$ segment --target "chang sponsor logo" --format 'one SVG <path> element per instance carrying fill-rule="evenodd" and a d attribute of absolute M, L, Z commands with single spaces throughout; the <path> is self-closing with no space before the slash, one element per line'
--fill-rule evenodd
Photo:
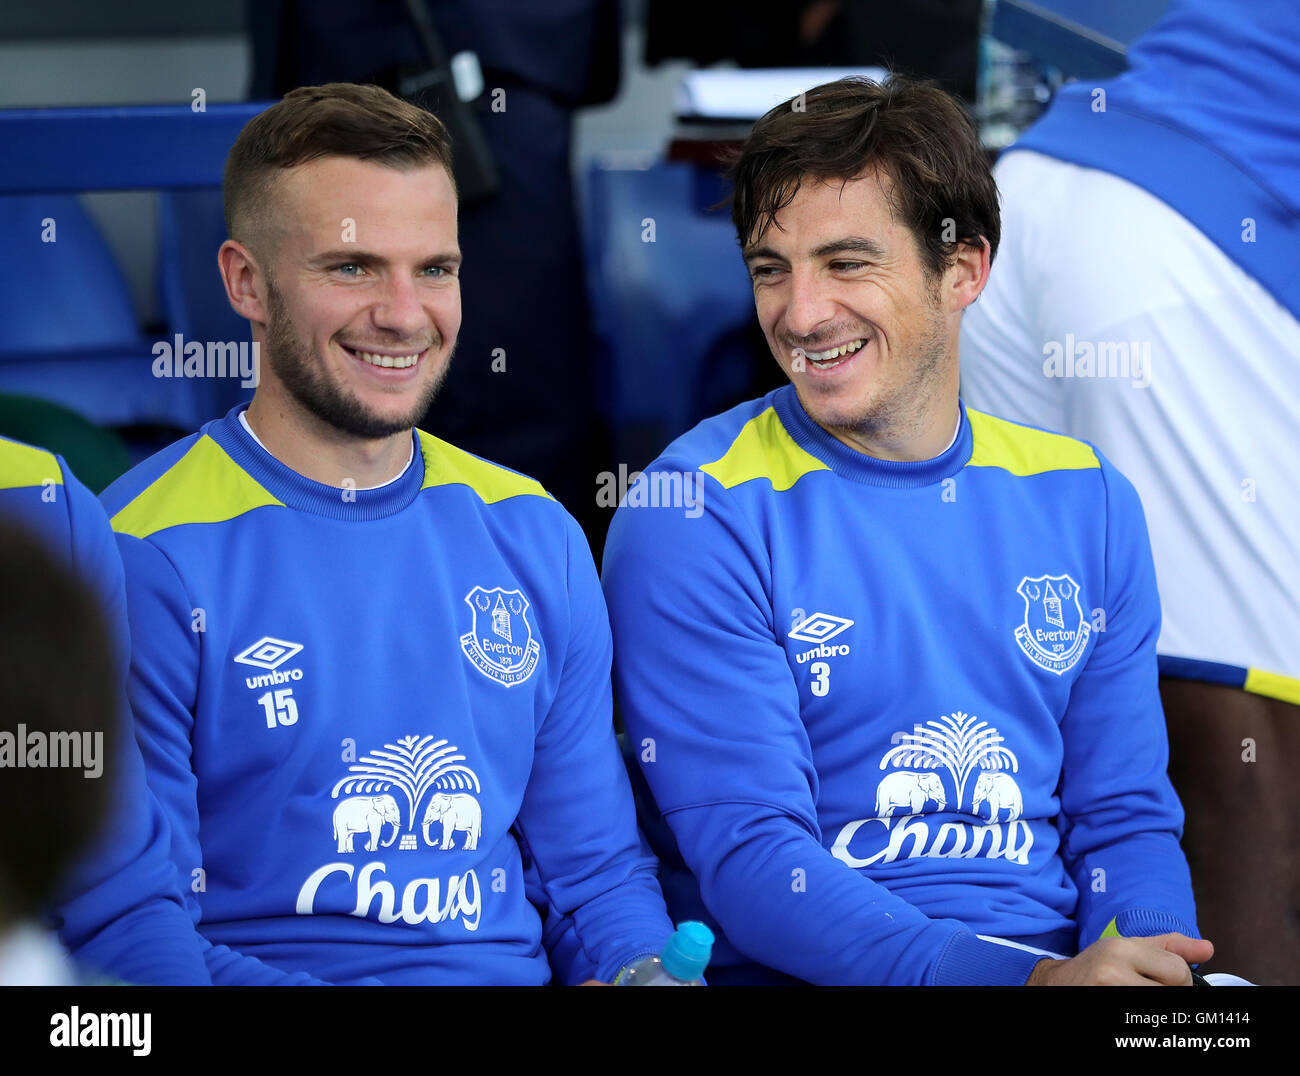
<path fill-rule="evenodd" d="M 392 848 L 397 857 L 391 866 L 406 879 L 405 884 L 387 880 L 390 863 L 378 859 L 366 863 L 358 870 L 355 861 L 340 859 L 317 868 L 302 882 L 295 905 L 297 915 L 346 914 L 387 924 L 439 923 L 456 919 L 467 932 L 479 929 L 482 897 L 477 873 L 472 867 L 442 876 L 412 877 L 404 867 L 421 860 L 401 855 L 409 851 L 432 855 L 476 852 L 483 825 L 480 781 L 456 745 L 430 735 L 409 735 L 362 756 L 331 789 L 330 838 L 338 858 Z M 317 911 L 318 899 L 330 904 L 329 912 Z M 464 864 L 458 856 L 447 856 L 449 861 Z"/>
<path fill-rule="evenodd" d="M 889 771 L 877 784 L 873 816 L 849 822 L 840 829 L 830 852 L 854 869 L 916 858 L 1001 858 L 1026 866 L 1034 841 L 1032 829 L 1021 817 L 1024 807 L 1019 786 L 1011 774 L 1018 771 L 1018 760 L 996 728 L 966 712 L 956 712 L 894 735 L 892 748 L 883 755 L 878 768 Z M 972 825 L 960 816 L 987 819 L 987 824 Z M 859 843 L 863 856 L 849 849 L 856 837 Z M 925 817 L 949 812 L 949 819 Z M 872 823 L 881 824 L 881 831 L 870 827 Z"/>

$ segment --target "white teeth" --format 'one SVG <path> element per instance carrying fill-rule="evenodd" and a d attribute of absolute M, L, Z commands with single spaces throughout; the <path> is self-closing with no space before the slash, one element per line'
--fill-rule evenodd
<path fill-rule="evenodd" d="M 831 365 L 839 364 L 830 361 L 854 352 L 862 347 L 866 343 L 865 339 L 860 339 L 823 352 L 805 352 L 806 357 L 823 368 L 827 368 Z"/>
<path fill-rule="evenodd" d="M 408 368 L 416 363 L 420 353 L 404 356 L 377 355 L 377 354 L 355 351 L 354 353 L 365 362 L 371 365 L 387 368 Z"/>

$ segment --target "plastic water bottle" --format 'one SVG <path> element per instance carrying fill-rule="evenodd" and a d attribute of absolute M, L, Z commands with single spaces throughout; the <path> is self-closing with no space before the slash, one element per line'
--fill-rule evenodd
<path fill-rule="evenodd" d="M 697 921 L 687 921 L 679 924 L 659 956 L 645 957 L 626 968 L 615 981 L 615 986 L 700 986 L 702 973 L 710 960 L 714 936 L 707 926 Z"/>

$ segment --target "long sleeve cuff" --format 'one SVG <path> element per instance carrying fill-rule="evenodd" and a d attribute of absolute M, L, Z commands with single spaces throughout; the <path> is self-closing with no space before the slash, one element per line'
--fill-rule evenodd
<path fill-rule="evenodd" d="M 1192 938 L 1200 938 L 1199 931 L 1177 916 L 1166 912 L 1144 908 L 1132 908 L 1120 912 L 1102 932 L 1101 937 L 1115 936 L 1126 937 L 1147 937 L 1176 932 Z"/>
<path fill-rule="evenodd" d="M 1022 949 L 985 941 L 970 932 L 962 931 L 953 935 L 935 967 L 931 984 L 958 986 L 983 985 L 1024 985 L 1036 964 L 1044 958 L 1041 954 L 1028 952 Z"/>

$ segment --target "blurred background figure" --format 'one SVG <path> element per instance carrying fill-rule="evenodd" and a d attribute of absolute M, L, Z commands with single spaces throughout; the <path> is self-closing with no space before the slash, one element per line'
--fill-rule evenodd
<path fill-rule="evenodd" d="M 1170 772 L 1187 814 L 1184 843 L 1193 877 L 1201 928 L 1216 944 L 1215 964 L 1261 983 L 1300 982 L 1300 789 L 1293 772 L 1300 755 L 1300 480 L 1294 466 L 1300 382 L 1300 10 L 1292 0 L 1173 0 L 1157 24 L 1131 46 L 1128 72 L 1106 81 L 1081 80 L 1061 89 L 1044 117 L 1001 158 L 994 172 L 1003 197 L 1003 243 L 984 294 L 963 319 L 960 347 L 964 398 L 975 408 L 1092 441 L 1136 484 L 1147 514 L 1162 601 L 1161 686 L 1170 737 Z"/>
<path fill-rule="evenodd" d="M 775 0 L 757 8 L 741 0 L 702 4 L 688 0 L 648 0 L 646 24 L 646 61 L 652 65 L 666 59 L 689 58 L 702 65 L 729 60 L 744 68 L 780 68 L 866 66 L 905 71 L 936 80 L 945 89 L 974 105 L 977 91 L 977 43 L 984 7 L 983 0 L 910 0 L 883 5 L 873 0 Z"/>
<path fill-rule="evenodd" d="M 159 806 L 146 785 L 142 758 L 129 727 L 125 688 L 129 653 L 123 571 L 108 521 L 95 497 L 49 452 L 0 437 L 0 816 L 11 820 L 0 837 L 0 982 L 56 983 L 98 977 L 144 985 L 209 985 L 200 939 L 180 900 L 176 872 L 169 855 L 170 832 Z M 71 955 L 76 970 L 37 921 L 38 911 Z"/>
<path fill-rule="evenodd" d="M 0 774 L 0 811 L 9 822 L 0 841 L 0 985 L 74 985 L 81 975 L 40 919 L 75 863 L 98 835 L 112 796 L 112 776 L 88 780 L 81 768 L 17 768 L 17 754 L 26 748 L 27 732 L 46 737 L 53 733 L 101 734 L 104 750 L 116 750 L 119 732 L 114 700 L 112 664 L 103 615 L 89 591 L 46 552 L 32 534 L 8 521 L 0 521 L 0 735 L 22 736 L 22 744 L 15 742 Z"/>

